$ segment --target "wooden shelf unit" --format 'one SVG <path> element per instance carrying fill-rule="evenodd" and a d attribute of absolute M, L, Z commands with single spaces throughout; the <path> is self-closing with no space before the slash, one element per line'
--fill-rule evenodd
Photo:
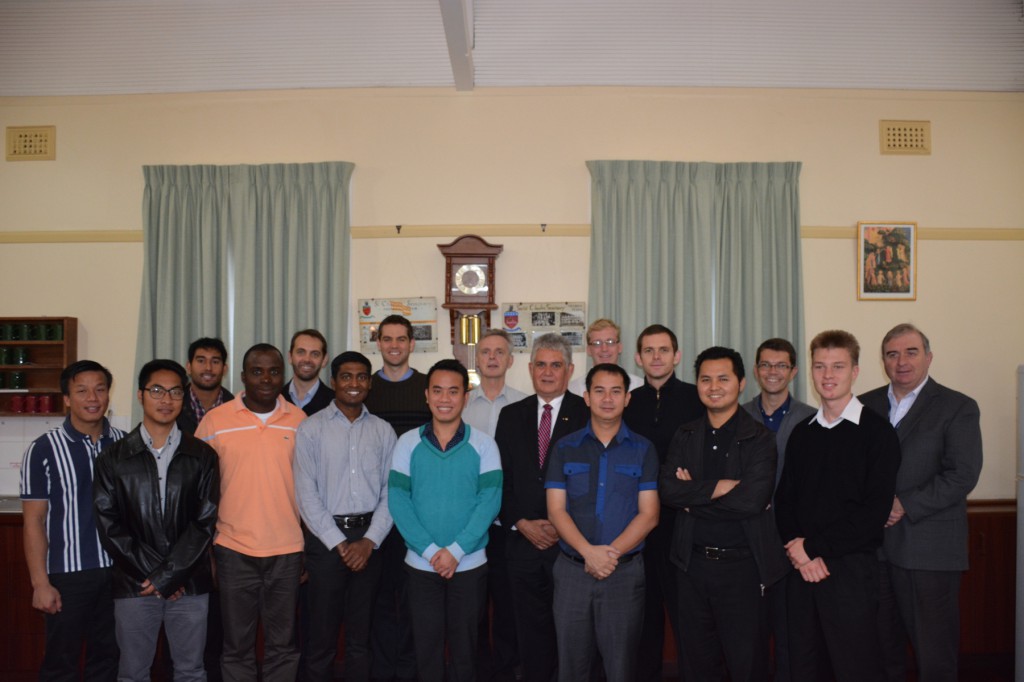
<path fill-rule="evenodd" d="M 39 333 L 43 326 L 60 325 L 62 339 L 22 339 L 0 338 L 0 348 L 9 348 L 11 356 L 15 348 L 23 348 L 27 356 L 27 364 L 11 364 L 13 357 L 9 358 L 8 364 L 0 364 L 0 375 L 4 376 L 0 394 L 0 416 L 35 416 L 46 417 L 61 416 L 65 414 L 59 379 L 63 368 L 77 360 L 77 317 L 0 317 L 0 332 L 10 324 L 8 331 L 20 332 L 27 324 L 37 337 L 45 335 Z M 50 396 L 52 408 L 49 412 L 15 412 L 12 408 L 12 400 L 17 395 Z M 11 389 L 11 374 L 21 371 L 25 376 L 25 387 L 21 390 Z"/>

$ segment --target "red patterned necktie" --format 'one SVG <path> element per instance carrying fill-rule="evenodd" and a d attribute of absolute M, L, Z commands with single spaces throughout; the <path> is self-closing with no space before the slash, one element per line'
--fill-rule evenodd
<path fill-rule="evenodd" d="M 551 436 L 552 412 L 552 408 L 550 404 L 543 405 L 543 414 L 541 418 L 538 433 L 538 445 L 539 467 L 543 470 L 546 460 Z"/>

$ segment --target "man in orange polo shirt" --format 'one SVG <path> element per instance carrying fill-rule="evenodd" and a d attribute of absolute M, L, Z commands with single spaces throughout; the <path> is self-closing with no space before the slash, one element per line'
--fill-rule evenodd
<path fill-rule="evenodd" d="M 269 344 L 256 344 L 245 353 L 241 378 L 244 388 L 241 395 L 206 414 L 194 435 L 212 446 L 220 456 L 221 498 L 214 549 L 220 593 L 224 638 L 222 669 L 224 681 L 248 682 L 257 679 L 255 652 L 257 622 L 262 619 L 265 643 L 262 670 L 263 682 L 294 681 L 297 675 L 299 658 L 295 635 L 296 602 L 302 563 L 303 539 L 295 495 L 292 468 L 296 430 L 306 414 L 279 396 L 284 382 L 284 360 L 280 350 Z"/>

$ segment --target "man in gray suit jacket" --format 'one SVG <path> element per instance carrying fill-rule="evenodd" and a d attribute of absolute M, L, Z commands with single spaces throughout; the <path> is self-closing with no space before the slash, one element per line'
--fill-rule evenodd
<path fill-rule="evenodd" d="M 796 350 L 790 341 L 780 338 L 770 338 L 761 343 L 756 354 L 754 373 L 757 382 L 761 389 L 761 393 L 742 406 L 756 420 L 775 433 L 778 458 L 775 482 L 776 486 L 782 474 L 785 461 L 785 448 L 793 428 L 802 421 L 809 421 L 816 413 L 816 409 L 792 396 L 788 388 L 798 372 Z M 791 682 L 787 628 L 785 581 L 781 581 L 769 589 L 769 624 L 774 640 L 775 682 Z"/>
<path fill-rule="evenodd" d="M 899 324 L 887 333 L 882 342 L 882 355 L 889 384 L 862 395 L 862 403 L 886 417 L 897 430 L 902 453 L 893 507 L 886 525 L 882 550 L 880 628 L 888 680 L 905 680 L 905 643 L 908 636 L 914 650 L 920 682 L 956 681 L 959 643 L 959 589 L 962 571 L 968 569 L 966 496 L 976 486 L 982 465 L 982 445 L 979 408 L 975 400 L 941 385 L 927 375 L 932 358 L 928 337 L 911 324 Z"/>

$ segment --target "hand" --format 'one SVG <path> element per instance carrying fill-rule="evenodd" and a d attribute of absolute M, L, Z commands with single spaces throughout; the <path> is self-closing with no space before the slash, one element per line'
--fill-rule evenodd
<path fill-rule="evenodd" d="M 677 468 L 675 473 L 677 480 L 688 481 L 692 481 L 693 479 L 687 469 L 681 468 Z"/>
<path fill-rule="evenodd" d="M 145 579 L 141 585 L 141 591 L 139 592 L 139 596 L 150 596 L 155 595 L 159 596 L 159 594 L 154 586 L 149 579 Z"/>
<path fill-rule="evenodd" d="M 804 538 L 794 538 L 785 544 L 786 553 L 794 568 L 799 569 L 804 565 L 810 562 L 811 559 L 804 548 Z"/>
<path fill-rule="evenodd" d="M 533 520 L 521 519 L 515 524 L 518 531 L 522 534 L 539 550 L 546 550 L 555 544 L 558 540 L 558 535 L 556 530 L 553 525 L 546 519 L 539 519 Z"/>
<path fill-rule="evenodd" d="M 454 557 L 446 548 L 442 548 L 435 553 L 430 561 L 432 567 L 442 578 L 449 579 L 453 577 L 459 562 Z"/>
<path fill-rule="evenodd" d="M 715 488 L 711 496 L 712 499 L 717 499 L 732 491 L 740 482 L 739 480 L 727 479 L 720 479 L 717 483 Z"/>
<path fill-rule="evenodd" d="M 798 568 L 803 579 L 807 582 L 817 583 L 826 579 L 830 574 L 824 561 L 820 556 Z"/>
<path fill-rule="evenodd" d="M 602 545 L 598 546 L 591 546 L 585 550 L 582 554 L 585 561 L 585 572 L 599 580 L 605 579 L 611 575 L 617 567 L 620 553 L 612 545 Z"/>
<path fill-rule="evenodd" d="M 174 593 L 170 596 L 165 599 L 169 602 L 173 602 L 176 601 L 184 595 L 185 591 L 184 585 Z M 162 596 L 157 592 L 158 596 Z"/>
<path fill-rule="evenodd" d="M 373 542 L 365 537 L 353 542 L 344 541 L 338 545 L 338 551 L 344 564 L 353 572 L 359 572 L 365 569 L 373 550 Z"/>
<path fill-rule="evenodd" d="M 894 496 L 893 505 L 885 525 L 886 528 L 894 526 L 904 518 L 906 512 L 898 498 Z"/>
<path fill-rule="evenodd" d="M 61 611 L 62 607 L 61 597 L 59 591 L 48 582 L 38 587 L 33 590 L 32 607 L 47 614 L 53 615 Z"/>

